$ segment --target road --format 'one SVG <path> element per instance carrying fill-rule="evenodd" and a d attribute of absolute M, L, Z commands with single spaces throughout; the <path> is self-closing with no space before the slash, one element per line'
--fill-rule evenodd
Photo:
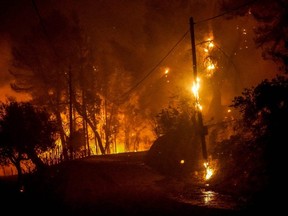
<path fill-rule="evenodd" d="M 25 186 L 24 192 L 14 195 L 7 200 L 5 207 L 10 211 L 16 211 L 31 215 L 41 213 L 49 215 L 59 212 L 68 215 L 165 215 L 240 215 L 239 211 L 226 206 L 221 205 L 221 197 L 211 197 L 211 193 L 205 199 L 205 191 L 196 189 L 192 189 L 178 179 L 170 179 L 161 175 L 143 163 L 145 152 L 139 153 L 129 153 L 104 156 L 94 156 L 87 158 L 70 161 L 54 168 L 41 176 L 28 181 Z M 187 191 L 193 195 L 187 201 Z M 216 199 L 209 206 L 209 200 Z"/>

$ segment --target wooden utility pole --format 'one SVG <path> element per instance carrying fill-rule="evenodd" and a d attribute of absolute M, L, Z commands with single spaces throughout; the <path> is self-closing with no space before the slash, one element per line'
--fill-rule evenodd
<path fill-rule="evenodd" d="M 193 72 L 193 76 L 195 82 L 197 78 L 197 70 L 196 53 L 195 39 L 194 28 L 194 21 L 192 16 L 190 19 L 190 31 L 191 39 L 192 55 L 192 60 Z"/>
<path fill-rule="evenodd" d="M 200 136 L 202 151 L 203 157 L 206 161 L 207 159 L 207 151 L 206 146 L 205 135 L 207 135 L 207 129 L 203 124 L 203 119 L 201 110 L 198 108 L 196 108 L 196 121 L 197 126 L 196 127 L 198 130 Z M 196 52 L 195 42 L 194 27 L 194 21 L 192 16 L 190 19 L 190 33 L 191 37 L 192 55 L 193 74 L 193 79 L 196 84 L 197 81 L 197 71 Z M 197 98 L 195 99 L 198 100 Z M 195 101 L 197 102 L 199 101 Z"/>

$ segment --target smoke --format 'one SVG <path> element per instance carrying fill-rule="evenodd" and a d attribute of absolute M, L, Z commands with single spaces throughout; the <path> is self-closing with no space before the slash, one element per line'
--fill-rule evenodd
<path fill-rule="evenodd" d="M 0 40 L 0 48 L 1 46 L 0 53 L 0 88 L 4 85 L 10 82 L 11 77 L 8 71 L 9 67 L 9 63 L 11 59 L 11 55 L 10 44 L 7 38 L 3 37 Z"/>
<path fill-rule="evenodd" d="M 220 49 L 217 55 L 225 59 L 222 74 L 218 81 L 221 80 L 221 104 L 228 104 L 234 96 L 239 95 L 243 88 L 254 85 L 263 79 L 274 75 L 275 67 L 269 62 L 264 62 L 261 57 L 261 50 L 257 50 L 254 46 L 252 29 L 255 24 L 247 17 L 227 20 L 223 16 L 205 22 L 201 21 L 219 14 L 218 0 L 172 0 L 168 1 L 158 0 L 102 0 L 97 1 L 91 0 L 74 1 L 68 0 L 44 0 L 35 2 L 40 16 L 44 16 L 53 10 L 59 10 L 66 14 L 77 13 L 84 28 L 94 45 L 100 59 L 105 59 L 108 71 L 119 70 L 123 71 L 123 76 L 130 75 L 133 79 L 132 84 L 141 81 L 141 84 L 134 89 L 132 93 L 140 93 L 142 98 L 143 109 L 147 108 L 158 110 L 165 102 L 178 86 L 189 87 L 192 77 L 191 44 L 189 32 L 177 47 L 145 80 L 141 80 L 167 53 L 171 48 L 189 29 L 189 18 L 194 17 L 196 44 L 201 42 L 212 36 Z M 0 14 L 3 21 L 0 31 L 9 35 L 12 41 L 29 32 L 31 26 L 40 21 L 36 10 L 31 1 L 14 1 L 5 4 Z M 8 63 L 10 56 L 10 45 L 7 41 L 2 39 L 0 43 L 1 47 L 0 71 L 1 75 L 0 86 L 9 82 Z M 163 67 L 170 67 L 169 82 L 163 82 Z M 213 88 L 208 89 L 204 97 L 211 98 L 213 94 Z M 243 28 L 247 29 L 248 37 L 244 38 Z M 199 67 L 203 63 L 200 57 L 198 61 Z M 201 48 L 197 47 L 197 55 Z"/>

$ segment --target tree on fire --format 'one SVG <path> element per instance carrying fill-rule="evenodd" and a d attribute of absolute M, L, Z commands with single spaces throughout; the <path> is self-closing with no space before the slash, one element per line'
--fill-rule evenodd
<path fill-rule="evenodd" d="M 105 152 L 109 154 L 112 149 L 117 152 L 116 140 L 118 135 L 121 131 L 121 127 L 123 127 L 125 131 L 125 135 L 131 133 L 131 131 L 126 129 L 126 124 L 127 117 L 133 113 L 135 108 L 134 108 L 133 104 L 138 103 L 138 98 L 132 97 L 122 99 L 123 92 L 127 92 L 130 86 L 131 82 L 131 77 L 121 65 L 114 59 L 112 59 L 104 55 L 105 56 L 101 56 L 101 66 L 102 70 L 100 70 L 102 82 L 100 92 L 99 92 L 102 97 L 102 101 L 101 108 L 103 115 L 99 116 L 99 120 L 102 124 L 100 131 L 104 135 L 103 139 L 105 143 Z M 129 137 L 127 141 L 125 136 L 125 150 L 129 151 Z M 128 123 L 132 127 L 134 126 L 130 119 Z M 119 113 L 123 114 L 124 118 L 120 119 Z M 115 68 L 111 67 L 111 60 Z M 123 77 L 123 71 L 126 74 Z M 128 110 L 133 107 L 134 109 Z M 127 116 L 127 112 L 130 112 Z"/>
<path fill-rule="evenodd" d="M 21 102 L 9 101 L 6 103 L 1 102 L 0 107 L 0 162 L 4 164 L 13 164 L 16 168 L 18 173 L 18 177 L 21 178 L 22 174 L 21 161 L 30 160 L 35 164 L 37 170 L 42 170 L 46 166 L 38 155 L 55 146 L 55 142 L 58 134 L 58 129 L 55 121 L 51 117 L 47 110 L 35 108 L 30 102 Z"/>
<path fill-rule="evenodd" d="M 280 66 L 279 68 L 288 74 L 288 37 L 287 33 L 288 23 L 288 0 L 259 0 L 255 1 L 247 0 L 236 1 L 230 0 L 223 0 L 221 6 L 224 11 L 231 11 L 229 18 L 235 16 L 243 16 L 249 14 L 251 14 L 258 23 L 258 25 L 255 29 L 255 43 L 257 47 L 263 47 L 263 57 L 266 59 L 271 59 L 276 62 L 278 62 Z M 232 9 L 239 8 L 236 10 Z"/>
<path fill-rule="evenodd" d="M 286 126 L 288 119 L 288 81 L 287 77 L 282 76 L 278 76 L 271 80 L 264 80 L 258 86 L 243 90 L 242 96 L 234 97 L 232 106 L 240 111 L 242 118 L 238 126 L 238 132 L 228 140 L 225 140 L 218 144 L 214 153 L 214 157 L 218 159 L 221 172 L 215 181 L 220 182 L 227 188 L 243 192 L 260 192 L 264 189 L 271 189 L 279 185 L 281 178 L 279 171 L 285 164 L 284 159 L 285 157 L 283 148 L 288 142 Z M 232 187 L 227 187 L 228 184 Z"/>
<path fill-rule="evenodd" d="M 43 18 L 39 24 L 33 28 L 30 34 L 14 45 L 13 52 L 13 66 L 10 73 L 15 77 L 15 82 L 11 84 L 12 88 L 17 91 L 25 91 L 30 93 L 33 99 L 33 104 L 44 106 L 56 116 L 57 122 L 60 129 L 60 137 L 63 148 L 64 159 L 68 159 L 68 153 L 73 154 L 73 152 L 68 152 L 69 137 L 64 126 L 67 122 L 63 122 L 63 113 L 68 119 L 68 111 L 69 101 L 73 105 L 74 113 L 80 116 L 84 120 L 80 124 L 73 121 L 74 130 L 83 129 L 85 137 L 83 146 L 89 150 L 89 141 L 87 133 L 89 126 L 94 133 L 95 141 L 99 146 L 102 153 L 105 152 L 97 127 L 98 122 L 96 118 L 100 111 L 100 105 L 101 101 L 98 94 L 99 80 L 97 80 L 97 70 L 94 66 L 95 60 L 92 46 L 88 38 L 80 26 L 79 21 L 75 15 L 70 19 L 56 11 Z M 69 92 L 69 85 L 71 88 Z"/>

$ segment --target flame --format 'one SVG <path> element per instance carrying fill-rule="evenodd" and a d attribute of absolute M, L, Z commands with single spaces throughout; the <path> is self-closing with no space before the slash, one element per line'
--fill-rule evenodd
<path fill-rule="evenodd" d="M 165 73 L 166 76 L 169 72 L 170 70 L 170 68 L 166 68 L 164 73 Z"/>
<path fill-rule="evenodd" d="M 202 109 L 203 109 L 201 104 L 199 102 L 199 94 L 200 84 L 200 80 L 197 76 L 196 81 L 195 83 L 194 81 L 191 89 L 193 94 L 195 98 L 196 103 L 195 104 L 196 109 L 202 111 Z"/>
<path fill-rule="evenodd" d="M 208 47 L 211 48 L 215 47 L 214 46 L 214 45 L 213 41 L 209 41 Z"/>
<path fill-rule="evenodd" d="M 204 66 L 206 67 L 207 75 L 207 76 L 211 78 L 215 72 L 215 71 L 217 67 L 217 63 L 209 54 L 209 52 L 213 50 L 215 45 L 214 44 L 212 39 L 210 38 L 205 42 L 208 42 L 208 45 L 204 48 L 204 52 L 208 55 L 205 59 Z M 200 80 L 196 75 L 191 89 L 195 99 L 195 107 L 198 112 L 201 111 L 202 111 L 202 107 L 200 103 L 199 102 L 199 98 Z M 204 178 L 206 181 L 209 180 L 211 178 L 214 172 L 214 171 L 209 164 L 208 161 L 206 161 L 204 162 L 205 172 Z"/>
<path fill-rule="evenodd" d="M 195 98 L 198 100 L 199 98 L 199 94 L 200 84 L 200 80 L 197 76 L 196 82 L 193 82 L 193 84 L 191 89 Z"/>
<path fill-rule="evenodd" d="M 211 78 L 215 72 L 217 67 L 217 63 L 211 56 L 210 52 L 212 52 L 215 46 L 215 45 L 212 39 L 211 38 L 207 38 L 209 39 L 204 42 L 207 42 L 207 44 L 204 48 L 204 52 L 206 53 L 206 57 L 204 62 L 204 66 L 206 69 L 206 73 L 205 73 L 208 78 Z"/>
<path fill-rule="evenodd" d="M 207 66 L 207 70 L 214 70 L 215 68 L 215 64 L 212 63 Z"/>
<path fill-rule="evenodd" d="M 213 169 L 209 167 L 209 163 L 208 162 L 204 162 L 204 166 L 206 170 L 205 171 L 205 180 L 208 180 L 212 177 L 213 173 Z"/>

